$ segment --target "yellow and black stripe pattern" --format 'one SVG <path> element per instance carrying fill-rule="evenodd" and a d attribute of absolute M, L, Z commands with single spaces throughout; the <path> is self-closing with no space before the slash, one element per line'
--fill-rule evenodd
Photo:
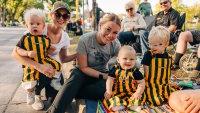
<path fill-rule="evenodd" d="M 146 86 L 145 91 L 145 99 L 150 105 L 151 106 L 156 106 L 161 105 L 166 102 L 167 102 L 171 92 L 175 90 L 174 89 L 170 87 L 171 68 L 171 66 L 172 61 L 171 57 L 165 58 L 159 58 L 153 57 L 151 61 L 151 63 L 149 67 L 149 71 L 148 75 L 145 75 L 145 82 Z"/>
<path fill-rule="evenodd" d="M 142 102 L 138 100 L 134 100 L 130 99 L 130 98 L 136 90 L 137 86 L 136 80 L 134 78 L 133 74 L 136 69 L 134 68 L 128 70 L 124 70 L 120 68 L 120 67 L 116 65 L 115 68 L 116 68 L 115 73 L 115 80 L 114 82 L 112 92 L 113 90 L 113 97 L 107 100 L 108 99 L 104 99 L 103 102 L 104 106 L 109 109 L 112 107 L 116 106 L 120 106 L 120 105 L 128 107 L 131 106 L 136 105 L 140 105 L 141 103 Z"/>
<path fill-rule="evenodd" d="M 47 55 L 47 51 L 50 47 L 50 40 L 44 35 L 38 36 L 34 36 L 29 33 L 28 33 L 24 36 L 23 37 L 23 42 L 21 42 L 22 45 L 24 50 L 31 51 L 36 51 L 37 53 L 36 57 L 31 59 L 41 64 L 45 64 L 53 66 L 56 71 L 60 71 L 61 69 L 61 64 L 57 61 L 51 58 Z M 36 70 L 32 67 L 23 65 L 23 81 L 29 81 L 38 80 L 39 78 L 40 72 Z"/>

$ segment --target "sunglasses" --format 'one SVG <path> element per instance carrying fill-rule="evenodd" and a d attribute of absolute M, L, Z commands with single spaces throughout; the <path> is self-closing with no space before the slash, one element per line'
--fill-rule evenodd
<path fill-rule="evenodd" d="M 160 5 L 164 5 L 168 3 L 168 1 L 164 1 L 166 2 L 161 2 Z"/>
<path fill-rule="evenodd" d="M 129 11 L 133 11 L 133 8 L 130 8 L 125 10 L 128 12 Z"/>
<path fill-rule="evenodd" d="M 68 20 L 70 17 L 70 15 L 66 13 L 64 14 L 59 13 L 61 12 L 56 12 L 55 15 L 57 19 L 61 19 L 61 16 L 63 20 Z"/>

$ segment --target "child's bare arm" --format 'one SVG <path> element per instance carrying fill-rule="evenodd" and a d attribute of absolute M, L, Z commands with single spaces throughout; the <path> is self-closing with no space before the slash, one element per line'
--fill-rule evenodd
<path fill-rule="evenodd" d="M 34 51 L 28 51 L 23 49 L 19 47 L 16 48 L 17 53 L 21 56 L 33 58 L 36 56 L 36 52 Z"/>
<path fill-rule="evenodd" d="M 104 95 L 106 99 L 109 99 L 112 95 L 112 90 L 114 79 L 113 77 L 108 76 L 107 80 L 106 81 L 106 90 L 105 95 Z"/>
<path fill-rule="evenodd" d="M 136 99 L 140 99 L 141 98 L 145 88 L 145 80 L 143 79 L 141 80 L 137 80 L 138 86 L 136 91 L 132 96 L 131 98 Z"/>

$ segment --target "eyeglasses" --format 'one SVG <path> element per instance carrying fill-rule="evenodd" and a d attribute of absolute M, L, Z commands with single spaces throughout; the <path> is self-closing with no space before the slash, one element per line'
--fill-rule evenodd
<path fill-rule="evenodd" d="M 63 20 L 68 20 L 70 17 L 70 15 L 66 13 L 64 14 L 59 13 L 61 12 L 56 12 L 55 15 L 57 19 L 60 19 L 62 17 Z"/>
<path fill-rule="evenodd" d="M 161 2 L 160 5 L 163 5 L 168 3 L 168 1 L 164 1 L 166 2 Z"/>
<path fill-rule="evenodd" d="M 128 12 L 129 11 L 133 11 L 133 8 L 130 8 L 125 10 Z"/>

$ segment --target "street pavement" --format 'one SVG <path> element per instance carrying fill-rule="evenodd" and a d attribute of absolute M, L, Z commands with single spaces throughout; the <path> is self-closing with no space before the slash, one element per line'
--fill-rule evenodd
<path fill-rule="evenodd" d="M 25 89 L 24 91 L 20 85 L 21 83 L 22 73 L 22 69 L 20 64 L 13 58 L 11 56 L 12 51 L 16 44 L 19 40 L 25 30 L 24 28 L 4 28 L 0 27 L 0 113 L 44 113 L 44 110 L 40 111 L 37 111 L 33 110 L 31 106 L 26 104 L 26 96 Z M 65 68 L 66 73 L 67 75 L 69 71 L 69 67 L 68 69 Z M 42 95 L 44 95 L 44 91 L 43 90 Z M 47 105 L 45 108 L 46 109 Z"/>

